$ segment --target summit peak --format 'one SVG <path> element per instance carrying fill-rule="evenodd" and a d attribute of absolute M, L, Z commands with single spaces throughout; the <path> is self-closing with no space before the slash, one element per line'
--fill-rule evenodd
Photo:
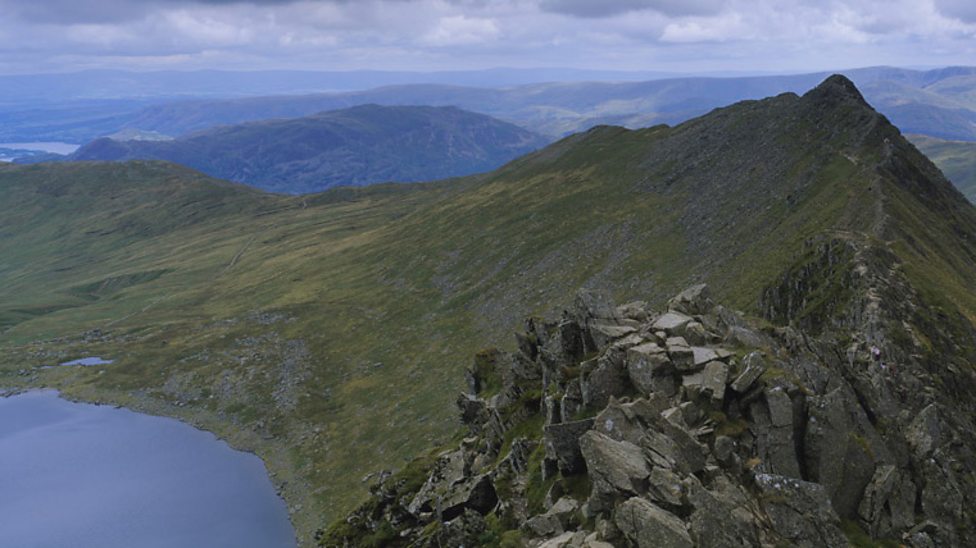
<path fill-rule="evenodd" d="M 853 82 L 845 76 L 840 74 L 833 74 L 827 78 L 817 86 L 805 94 L 803 98 L 821 102 L 836 103 L 850 101 L 854 101 L 862 104 L 868 107 L 868 104 Z"/>

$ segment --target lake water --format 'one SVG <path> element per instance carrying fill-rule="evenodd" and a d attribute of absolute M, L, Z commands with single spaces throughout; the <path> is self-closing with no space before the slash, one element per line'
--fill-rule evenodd
<path fill-rule="evenodd" d="M 76 151 L 81 145 L 61 142 L 21 142 L 19 143 L 0 143 L 0 148 L 4 149 L 27 150 L 41 151 L 59 154 L 70 154 Z"/>
<path fill-rule="evenodd" d="M 236 451 L 212 435 L 172 419 L 149 416 L 107 406 L 72 403 L 59 398 L 54 391 L 42 391 L 0 399 L 0 545 L 23 548 L 170 548 L 175 547 L 294 548 L 296 543 L 283 501 L 276 494 L 261 460 L 253 455 Z"/>

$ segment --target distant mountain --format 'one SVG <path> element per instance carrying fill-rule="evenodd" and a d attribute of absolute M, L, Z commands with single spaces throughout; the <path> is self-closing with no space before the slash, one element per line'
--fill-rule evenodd
<path fill-rule="evenodd" d="M 922 135 L 908 135 L 911 142 L 936 163 L 946 176 L 971 202 L 976 203 L 976 142 L 948 141 Z"/>
<path fill-rule="evenodd" d="M 336 186 L 359 186 L 381 182 L 409 182 L 453 177 L 488 171 L 548 143 L 547 139 L 511 124 L 451 107 L 391 107 L 366 105 L 294 119 L 273 120 L 213 128 L 173 140 L 133 140 L 99 139 L 77 150 L 68 160 L 110 160 L 153 159 L 170 161 L 192 167 L 212 176 L 243 183 L 270 191 L 295 194 L 315 192 Z"/>
<path fill-rule="evenodd" d="M 663 123 L 672 125 L 738 101 L 807 90 L 826 77 L 827 73 L 774 76 L 726 77 L 668 77 L 663 74 L 645 74 L 642 81 L 634 81 L 642 74 L 592 71 L 499 69 L 492 71 L 444 73 L 301 73 L 293 86 L 288 78 L 259 78 L 262 73 L 246 74 L 217 72 L 124 74 L 118 89 L 146 90 L 137 100 L 111 99 L 47 103 L 44 94 L 35 95 L 29 109 L 23 105 L 0 108 L 0 141 L 58 140 L 81 143 L 125 129 L 159 132 L 176 137 L 216 126 L 275 118 L 291 118 L 364 104 L 450 106 L 486 114 L 555 138 L 604 123 L 634 128 Z M 957 140 L 976 140 L 976 67 L 954 67 L 925 71 L 876 67 L 844 71 L 862 91 L 869 102 L 904 131 Z M 154 89 L 195 90 L 178 96 L 155 93 Z M 320 89 L 330 92 L 297 94 Z M 282 91 L 267 91 L 277 85 Z"/>
<path fill-rule="evenodd" d="M 769 76 L 730 78 L 678 78 L 639 82 L 555 82 L 496 89 L 435 85 L 396 86 L 348 93 L 250 98 L 225 101 L 189 101 L 148 107 L 127 119 L 125 126 L 175 135 L 216 125 L 264 118 L 307 115 L 314 112 L 366 103 L 393 105 L 404 104 L 451 105 L 497 117 L 537 132 L 556 137 L 601 124 L 611 124 L 634 128 L 663 123 L 672 125 L 734 102 L 808 89 L 826 77 L 827 72 L 786 76 Z M 976 140 L 976 68 L 968 67 L 923 71 L 880 67 L 846 71 L 846 75 L 857 83 L 869 102 L 905 131 L 961 140 Z"/>

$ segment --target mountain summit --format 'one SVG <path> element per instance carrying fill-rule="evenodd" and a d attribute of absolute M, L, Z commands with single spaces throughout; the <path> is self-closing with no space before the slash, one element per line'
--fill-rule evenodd
<path fill-rule="evenodd" d="M 753 489 L 757 476 L 741 476 L 709 461 L 719 434 L 731 438 L 744 470 L 822 486 L 807 489 L 820 509 L 825 497 L 848 534 L 956 545 L 974 544 L 972 463 L 976 454 L 976 336 L 976 212 L 934 166 L 839 78 L 808 92 L 739 103 L 676 126 L 632 130 L 605 125 L 565 139 L 486 174 L 433 184 L 377 186 L 296 197 L 270 195 L 212 180 L 177 166 L 156 162 L 0 166 L 0 325 L 3 329 L 0 377 L 7 386 L 54 386 L 75 397 L 115 402 L 191 420 L 261 454 L 279 480 L 303 543 L 312 545 L 314 531 L 364 500 L 361 477 L 437 447 L 454 454 L 455 402 L 472 352 L 499 374 L 529 377 L 511 408 L 487 395 L 510 384 L 490 376 L 476 395 L 502 414 L 498 462 L 520 463 L 517 447 L 525 448 L 535 471 L 548 458 L 542 445 L 515 444 L 515 439 L 542 440 L 544 426 L 594 418 L 610 404 L 601 400 L 566 416 L 529 413 L 575 392 L 575 382 L 622 379 L 610 392 L 635 402 L 652 398 L 651 386 L 624 378 L 614 345 L 631 333 L 664 349 L 676 391 L 659 411 L 690 402 L 704 414 L 687 423 L 697 443 L 708 447 L 704 469 L 669 471 L 714 493 L 725 476 L 737 488 Z M 712 404 L 721 383 L 711 382 L 707 406 L 681 388 L 701 363 L 686 369 L 668 352 L 681 336 L 687 346 L 726 350 L 719 359 L 737 379 L 752 351 L 764 352 L 766 378 Z M 626 314 L 645 314 L 629 323 L 602 305 L 582 322 L 596 345 L 547 364 L 549 385 L 531 379 L 559 339 L 553 328 L 578 316 L 573 300 L 581 288 L 606 290 L 617 302 L 644 301 Z M 436 504 L 442 485 L 433 481 L 410 513 L 434 529 L 474 510 L 493 530 L 543 538 L 539 530 L 526 531 L 500 507 Z M 552 484 L 583 507 L 598 482 L 549 473 L 517 476 L 536 517 Z M 651 329 L 683 288 L 702 282 L 727 312 L 684 310 L 688 323 Z M 684 528 L 695 513 L 681 491 L 671 503 L 649 498 L 640 473 L 626 508 L 661 516 L 649 503 L 677 517 Z M 424 459 L 395 480 L 411 502 L 431 477 L 436 459 Z M 377 504 L 362 529 L 337 533 L 381 537 L 400 526 Z M 98 355 L 116 363 L 77 370 L 43 368 L 55 359 Z M 578 517 L 619 527 L 614 504 Z M 500 500 L 517 501 L 503 483 L 487 477 Z M 481 477 L 468 492 L 489 493 Z M 510 331 L 529 332 L 512 345 Z M 652 424 L 680 436 L 652 415 Z"/>

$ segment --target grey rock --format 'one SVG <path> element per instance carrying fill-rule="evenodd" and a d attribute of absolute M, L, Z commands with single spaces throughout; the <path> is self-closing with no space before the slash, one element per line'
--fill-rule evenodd
<path fill-rule="evenodd" d="M 695 509 L 689 519 L 690 532 L 696 546 L 721 547 L 751 547 L 760 545 L 757 533 L 757 527 L 753 514 L 747 509 L 751 506 L 748 496 L 722 475 L 714 479 L 712 490 L 705 489 L 694 476 L 690 476 L 683 484 L 688 502 Z"/>
<path fill-rule="evenodd" d="M 915 523 L 914 508 L 916 489 L 910 477 L 900 471 L 893 465 L 882 465 L 877 468 L 873 477 L 865 490 L 858 511 L 862 523 L 869 534 L 875 538 L 900 537 L 901 533 L 910 528 Z"/>
<path fill-rule="evenodd" d="M 580 437 L 592 428 L 595 419 L 590 419 L 547 425 L 544 429 L 544 441 L 547 459 L 555 461 L 560 471 L 566 475 L 580 474 L 586 471 L 586 464 L 580 449 Z"/>
<path fill-rule="evenodd" d="M 647 303 L 643 301 L 635 301 L 618 306 L 616 310 L 618 315 L 624 318 L 634 320 L 643 323 L 648 321 L 650 317 Z"/>
<path fill-rule="evenodd" d="M 759 348 L 771 345 L 769 339 L 760 333 L 746 327 L 740 326 L 730 326 L 725 338 L 725 342 L 733 346 L 740 346 L 750 348 Z"/>
<path fill-rule="evenodd" d="M 711 361 L 722 359 L 721 356 L 728 354 L 724 351 L 721 354 L 716 348 L 708 347 L 692 346 L 693 358 L 694 367 L 701 367 Z"/>
<path fill-rule="evenodd" d="M 693 544 L 685 525 L 678 517 L 662 509 L 649 501 L 635 497 L 626 501 L 618 507 L 614 513 L 614 522 L 627 539 L 639 548 L 691 548 Z"/>
<path fill-rule="evenodd" d="M 627 371 L 630 381 L 639 392 L 646 394 L 659 391 L 668 386 L 663 386 L 668 380 L 673 387 L 673 379 L 664 380 L 660 377 L 670 377 L 673 367 L 666 351 L 655 343 L 647 343 L 627 349 L 626 360 Z"/>
<path fill-rule="evenodd" d="M 560 400 L 560 404 L 561 422 L 568 422 L 572 421 L 577 412 L 582 408 L 583 402 L 580 381 L 576 379 L 566 384 L 565 392 L 563 396 Z"/>
<path fill-rule="evenodd" d="M 682 335 L 693 345 L 704 345 L 709 343 L 714 338 L 705 328 L 700 322 L 692 321 L 687 324 L 682 331 Z"/>
<path fill-rule="evenodd" d="M 707 284 L 699 284 L 690 287 L 684 290 L 668 302 L 668 310 L 681 312 L 687 314 L 696 315 L 707 314 L 715 305 L 711 298 Z"/>
<path fill-rule="evenodd" d="M 757 447 L 764 471 L 796 478 L 801 478 L 794 437 L 792 398 L 780 387 L 774 387 L 764 391 L 765 407 L 754 404 L 752 408 L 754 417 L 752 428 L 757 437 Z"/>
<path fill-rule="evenodd" d="M 648 495 L 651 500 L 673 507 L 681 507 L 684 494 L 680 477 L 669 469 L 655 466 L 651 471 L 648 481 Z"/>
<path fill-rule="evenodd" d="M 567 548 L 571 547 L 576 535 L 576 532 L 565 532 L 553 538 L 547 540 L 538 546 L 538 548 Z"/>
<path fill-rule="evenodd" d="M 921 411 L 915 418 L 910 425 L 906 434 L 906 437 L 917 459 L 923 459 L 930 455 L 935 448 L 940 444 L 941 438 L 941 428 L 938 415 L 938 411 L 935 404 L 930 404 Z"/>
<path fill-rule="evenodd" d="M 726 363 L 717 361 L 712 361 L 707 363 L 704 369 L 703 374 L 702 391 L 714 401 L 719 403 L 723 401 L 729 372 L 729 367 Z"/>
<path fill-rule="evenodd" d="M 746 392 L 759 378 L 767 369 L 766 363 L 761 353 L 757 352 L 752 352 L 745 357 L 743 361 L 744 367 L 743 371 L 738 375 L 731 385 L 732 390 L 740 394 Z"/>
<path fill-rule="evenodd" d="M 714 441 L 713 450 L 713 454 L 720 463 L 727 464 L 730 462 L 732 456 L 735 451 L 736 445 L 735 441 L 731 438 L 727 436 L 717 436 Z"/>
<path fill-rule="evenodd" d="M 578 516 L 580 509 L 580 503 L 571 497 L 560 497 L 544 515 L 555 518 L 558 522 L 562 530 L 566 530 L 576 525 Z"/>
<path fill-rule="evenodd" d="M 589 333 L 596 346 L 601 349 L 609 346 L 615 341 L 623 338 L 636 332 L 634 327 L 626 325 L 615 325 L 598 323 L 589 324 Z"/>
<path fill-rule="evenodd" d="M 886 454 L 883 441 L 874 429 L 850 388 L 838 387 L 825 395 L 810 397 L 807 402 L 807 421 L 803 444 L 804 452 L 802 456 L 809 478 L 824 486 L 838 514 L 847 519 L 856 519 L 862 495 L 875 473 L 875 462 Z"/>
<path fill-rule="evenodd" d="M 704 381 L 704 373 L 700 371 L 699 372 L 689 373 L 682 375 L 682 389 L 686 399 L 696 399 L 702 390 Z"/>
<path fill-rule="evenodd" d="M 596 367 L 588 374 L 584 374 L 581 386 L 584 406 L 592 408 L 599 408 L 604 406 L 609 402 L 610 397 L 622 395 L 627 392 L 630 385 L 628 374 L 622 362 L 603 355 L 596 363 Z"/>
<path fill-rule="evenodd" d="M 834 510 L 827 493 L 821 485 L 783 476 L 767 474 L 757 474 L 755 480 L 761 495 L 760 499 L 763 507 L 777 533 L 798 547 L 848 547 L 847 539 L 840 528 L 840 518 Z"/>
<path fill-rule="evenodd" d="M 597 431 L 589 431 L 580 438 L 581 449 L 586 463 L 593 489 L 589 504 L 592 510 L 598 512 L 610 509 L 615 501 L 645 492 L 650 471 L 641 448 L 629 442 L 615 440 Z"/>
<path fill-rule="evenodd" d="M 585 320 L 595 319 L 598 320 L 612 320 L 605 323 L 615 323 L 622 318 L 613 304 L 611 299 L 608 293 L 601 291 L 586 289 L 580 289 L 577 293 L 574 302 L 574 310 L 578 318 Z"/>
<path fill-rule="evenodd" d="M 695 356 L 693 351 L 684 338 L 680 337 L 669 337 L 666 342 L 667 350 L 670 360 L 679 371 L 689 371 L 694 369 L 695 365 Z"/>
<path fill-rule="evenodd" d="M 669 334 L 675 333 L 681 330 L 691 322 L 692 318 L 684 314 L 677 312 L 669 312 L 662 315 L 655 320 L 651 326 L 654 331 L 663 331 Z"/>
<path fill-rule="evenodd" d="M 465 477 L 466 460 L 462 449 L 441 454 L 434 466 L 428 479 L 408 506 L 408 511 L 415 515 L 436 510 L 440 500 L 452 490 L 456 484 L 464 481 Z"/>
<path fill-rule="evenodd" d="M 531 517 L 521 526 L 524 530 L 537 537 L 551 537 L 555 535 L 562 535 L 564 530 L 559 520 L 554 516 L 544 514 Z"/>

